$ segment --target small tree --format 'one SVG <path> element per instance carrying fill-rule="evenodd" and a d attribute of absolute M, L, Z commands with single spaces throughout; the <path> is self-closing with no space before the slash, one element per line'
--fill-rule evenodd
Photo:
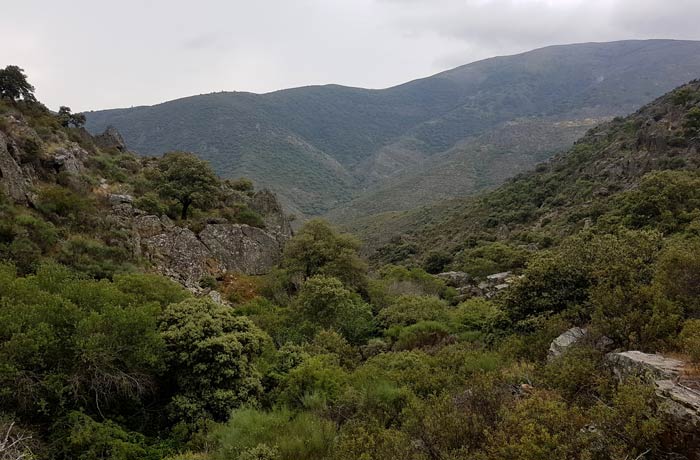
<path fill-rule="evenodd" d="M 159 175 L 156 179 L 158 192 L 164 197 L 177 200 L 182 205 L 181 216 L 183 220 L 187 219 L 189 209 L 192 204 L 203 206 L 210 202 L 219 184 L 219 180 L 207 162 L 198 158 L 193 153 L 173 152 L 164 155 L 158 162 Z"/>
<path fill-rule="evenodd" d="M 232 309 L 216 303 L 208 299 L 188 299 L 166 308 L 161 317 L 161 333 L 167 348 L 167 363 L 177 391 L 169 407 L 176 418 L 193 421 L 206 414 L 218 421 L 226 420 L 232 409 L 241 405 L 254 402 L 262 390 L 261 377 L 254 364 L 254 360 L 261 355 L 266 338 L 265 334 L 246 318 L 237 316 Z"/>
<path fill-rule="evenodd" d="M 33 93 L 35 88 L 27 81 L 27 77 L 24 73 L 24 70 L 17 66 L 9 65 L 4 69 L 0 69 L 0 98 L 6 98 L 15 101 L 21 98 L 23 100 L 32 102 L 36 100 Z"/>
<path fill-rule="evenodd" d="M 291 240 L 286 245 L 284 256 L 284 265 L 292 274 L 300 277 L 305 280 L 316 275 L 324 275 L 334 277 L 341 280 L 345 284 L 354 288 L 359 288 L 365 286 L 367 266 L 358 254 L 360 242 L 351 235 L 339 233 L 325 221 L 319 219 L 315 219 L 307 222 Z"/>
<path fill-rule="evenodd" d="M 86 116 L 81 113 L 72 113 L 70 107 L 64 106 L 59 107 L 58 117 L 63 127 L 68 127 L 72 125 L 76 128 L 82 127 L 86 122 Z"/>

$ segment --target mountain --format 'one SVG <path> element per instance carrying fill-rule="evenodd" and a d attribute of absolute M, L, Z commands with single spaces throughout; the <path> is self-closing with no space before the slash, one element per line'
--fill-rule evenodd
<path fill-rule="evenodd" d="M 592 129 L 569 150 L 508 181 L 497 189 L 471 198 L 457 199 L 402 213 L 388 213 L 373 219 L 357 220 L 354 230 L 372 241 L 376 259 L 383 262 L 422 261 L 430 251 L 445 253 L 445 259 L 463 260 L 475 248 L 499 242 L 518 248 L 547 248 L 585 228 L 596 228 L 604 234 L 619 226 L 635 229 L 650 228 L 668 235 L 699 225 L 700 195 L 697 190 L 700 185 L 700 80 L 695 80 L 665 95 L 625 118 L 618 117 Z"/>
<path fill-rule="evenodd" d="M 291 211 L 312 216 L 337 208 L 364 192 L 372 206 L 352 203 L 359 213 L 400 210 L 489 187 L 554 153 L 567 148 L 581 132 L 574 127 L 591 121 L 626 113 L 700 74 L 700 42 L 659 40 L 553 46 L 513 56 L 491 58 L 387 89 L 373 90 L 332 85 L 304 87 L 261 94 L 226 92 L 188 97 L 153 106 L 87 112 L 88 129 L 97 133 L 111 124 L 120 129 L 131 149 L 144 154 L 159 154 L 171 150 L 190 150 L 211 162 L 220 175 L 228 177 L 246 176 L 277 191 Z M 513 122 L 523 129 L 509 141 L 492 143 L 485 153 L 479 151 L 482 139 L 513 129 Z M 433 181 L 408 188 L 406 184 L 432 170 L 449 172 L 439 185 Z M 563 122 L 574 126 L 542 148 L 535 146 Z M 336 220 L 343 221 L 344 212 L 339 208 Z"/>

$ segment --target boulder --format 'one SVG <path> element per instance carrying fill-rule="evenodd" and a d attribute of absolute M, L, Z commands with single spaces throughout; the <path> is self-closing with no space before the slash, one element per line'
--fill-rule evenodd
<path fill-rule="evenodd" d="M 219 262 L 225 271 L 239 272 L 252 275 L 258 275 L 266 273 L 276 264 L 280 261 L 282 250 L 280 243 L 274 236 L 259 228 L 246 225 L 234 224 L 209 224 L 201 231 L 198 236 L 213 258 Z"/>
<path fill-rule="evenodd" d="M 639 377 L 655 386 L 657 395 L 660 401 L 659 406 L 679 430 L 678 435 L 685 437 L 686 441 L 700 446 L 700 383 L 697 377 L 691 372 L 687 372 L 690 366 L 682 360 L 668 357 L 658 354 L 649 354 L 638 351 L 628 351 L 619 353 L 610 353 L 606 356 L 615 374 L 621 379 L 629 377 Z"/>
<path fill-rule="evenodd" d="M 444 281 L 448 286 L 458 288 L 465 288 L 469 286 L 472 280 L 471 276 L 467 273 L 460 271 L 451 271 L 437 274 L 436 277 Z"/>
<path fill-rule="evenodd" d="M 93 137 L 94 142 L 99 148 L 106 149 L 116 149 L 120 151 L 126 151 L 127 149 L 126 144 L 123 138 L 117 129 L 113 126 L 108 126 L 104 132 Z"/>
<path fill-rule="evenodd" d="M 548 353 L 548 359 L 551 360 L 557 358 L 563 354 L 573 345 L 581 341 L 587 334 L 587 330 L 579 327 L 574 327 L 569 329 L 560 335 L 551 342 Z"/>
<path fill-rule="evenodd" d="M 110 194 L 108 197 L 110 204 L 114 206 L 114 205 L 125 204 L 132 204 L 134 200 L 132 196 L 127 194 Z"/>
<path fill-rule="evenodd" d="M 624 351 L 626 352 L 611 353 L 606 356 L 608 360 L 612 365 L 615 373 L 620 379 L 635 376 L 642 377 L 650 381 L 661 379 L 671 379 L 678 376 L 683 369 L 685 362 L 658 354 L 650 354 L 639 351 Z"/>
<path fill-rule="evenodd" d="M 45 162 L 47 167 L 51 169 L 56 173 L 65 172 L 72 174 L 80 174 L 84 169 L 84 162 L 90 154 L 77 144 L 71 145 L 59 148 L 50 153 L 49 157 Z"/>

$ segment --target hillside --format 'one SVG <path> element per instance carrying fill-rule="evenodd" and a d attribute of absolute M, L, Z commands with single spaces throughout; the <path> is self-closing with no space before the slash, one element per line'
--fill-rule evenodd
<path fill-rule="evenodd" d="M 385 214 L 377 219 L 368 218 L 356 222 L 353 230 L 371 240 L 374 249 L 393 238 L 393 242 L 381 248 L 378 257 L 386 261 L 395 257 L 419 260 L 425 256 L 427 248 L 444 251 L 460 259 L 460 254 L 467 254 L 476 246 L 498 241 L 515 246 L 548 247 L 585 228 L 596 228 L 606 231 L 618 224 L 634 228 L 654 227 L 670 234 L 694 222 L 695 191 L 700 163 L 700 81 L 695 80 L 645 106 L 626 118 L 617 118 L 592 129 L 569 150 L 538 166 L 532 171 L 519 175 L 493 191 L 473 198 L 443 202 L 438 205 L 407 212 Z M 405 251 L 407 246 L 416 250 Z"/>
<path fill-rule="evenodd" d="M 81 127 L 82 117 L 65 108 L 55 115 L 35 99 L 21 68 L 10 65 L 0 73 L 0 103 L 0 458 L 15 460 L 293 460 L 622 459 L 700 460 L 700 262 L 700 80 L 683 86 L 626 118 L 616 118 L 590 131 L 571 150 L 477 198 L 446 201 L 435 207 L 394 214 L 396 225 L 413 225 L 413 231 L 396 237 L 377 251 L 373 267 L 360 256 L 360 241 L 319 219 L 308 220 L 295 234 L 275 197 L 246 180 L 220 180 L 206 162 L 189 153 L 170 153 L 156 159 L 130 154 L 114 128 L 93 137 Z"/>
<path fill-rule="evenodd" d="M 156 154 L 171 150 L 192 150 L 211 163 L 222 177 L 246 176 L 278 192 L 290 211 L 314 216 L 341 207 L 334 215 L 342 221 L 342 205 L 362 192 L 380 190 L 365 200 L 373 205 L 351 204 L 360 213 L 400 210 L 481 189 L 527 168 L 553 152 L 567 148 L 579 132 L 575 130 L 555 141 L 545 141 L 556 123 L 582 124 L 587 120 L 626 114 L 651 99 L 700 74 L 700 42 L 655 40 L 554 46 L 514 56 L 491 58 L 388 89 L 370 90 L 332 85 L 289 89 L 266 94 L 220 93 L 189 97 L 149 107 L 88 112 L 88 129 L 96 133 L 113 124 L 122 132 L 130 148 L 138 152 Z M 472 147 L 480 136 L 494 136 L 511 122 L 520 122 L 526 128 L 506 144 L 494 144 L 494 154 L 475 155 Z M 397 199 L 405 190 L 404 182 L 431 168 L 449 173 L 442 184 L 460 184 L 452 188 L 423 182 L 405 199 Z M 461 163 L 476 169 L 480 181 L 464 174 Z M 545 150 L 528 146 L 540 144 L 537 140 L 551 147 Z M 387 188 L 381 188 L 389 178 L 395 178 Z M 506 162 L 499 155 L 503 152 L 510 157 Z"/>

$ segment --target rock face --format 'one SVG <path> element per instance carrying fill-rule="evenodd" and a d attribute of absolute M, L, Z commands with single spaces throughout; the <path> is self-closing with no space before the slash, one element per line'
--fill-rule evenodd
<path fill-rule="evenodd" d="M 19 150 L 16 144 L 4 133 L 0 131 L 0 191 L 14 201 L 22 203 L 27 203 L 32 184 L 31 180 L 23 170 L 20 165 Z"/>
<path fill-rule="evenodd" d="M 273 194 L 264 191 L 254 194 L 251 204 L 259 194 L 258 202 L 264 203 L 265 207 L 252 208 L 262 216 L 266 224 L 264 229 L 241 224 L 228 223 L 224 220 L 212 219 L 200 230 L 194 231 L 190 228 L 178 226 L 165 216 L 149 215 L 133 207 L 131 197 L 127 195 L 109 195 L 108 199 L 111 205 L 114 224 L 132 235 L 131 248 L 135 255 L 147 259 L 158 272 L 179 282 L 190 289 L 197 290 L 202 279 L 207 276 L 219 276 L 228 272 L 234 272 L 255 275 L 265 274 L 280 261 L 284 244 L 292 235 L 291 228 Z"/>
<path fill-rule="evenodd" d="M 123 138 L 119 132 L 116 128 L 112 126 L 108 126 L 102 134 L 96 135 L 93 138 L 94 143 L 100 148 L 106 149 L 110 149 L 114 148 L 120 151 L 126 151 L 127 149 L 126 144 Z"/>
<path fill-rule="evenodd" d="M 610 353 L 606 356 L 618 378 L 639 377 L 655 385 L 657 394 L 660 399 L 662 409 L 682 432 L 678 434 L 696 442 L 700 450 L 700 385 L 697 378 L 689 376 L 687 372 L 688 364 L 680 360 L 657 354 L 649 354 L 638 351 L 628 351 L 619 353 Z"/>
<path fill-rule="evenodd" d="M 560 356 L 568 350 L 573 345 L 577 343 L 587 335 L 587 330 L 579 327 L 573 327 L 563 333 L 552 341 L 548 353 L 548 359 L 551 360 Z"/>
<path fill-rule="evenodd" d="M 481 281 L 473 278 L 465 272 L 453 271 L 451 272 L 446 272 L 435 275 L 438 278 L 444 281 L 447 285 L 456 289 L 459 295 L 456 299 L 460 301 L 473 297 L 482 296 L 491 298 L 509 287 L 518 277 L 509 272 L 505 272 L 489 275 Z"/>

